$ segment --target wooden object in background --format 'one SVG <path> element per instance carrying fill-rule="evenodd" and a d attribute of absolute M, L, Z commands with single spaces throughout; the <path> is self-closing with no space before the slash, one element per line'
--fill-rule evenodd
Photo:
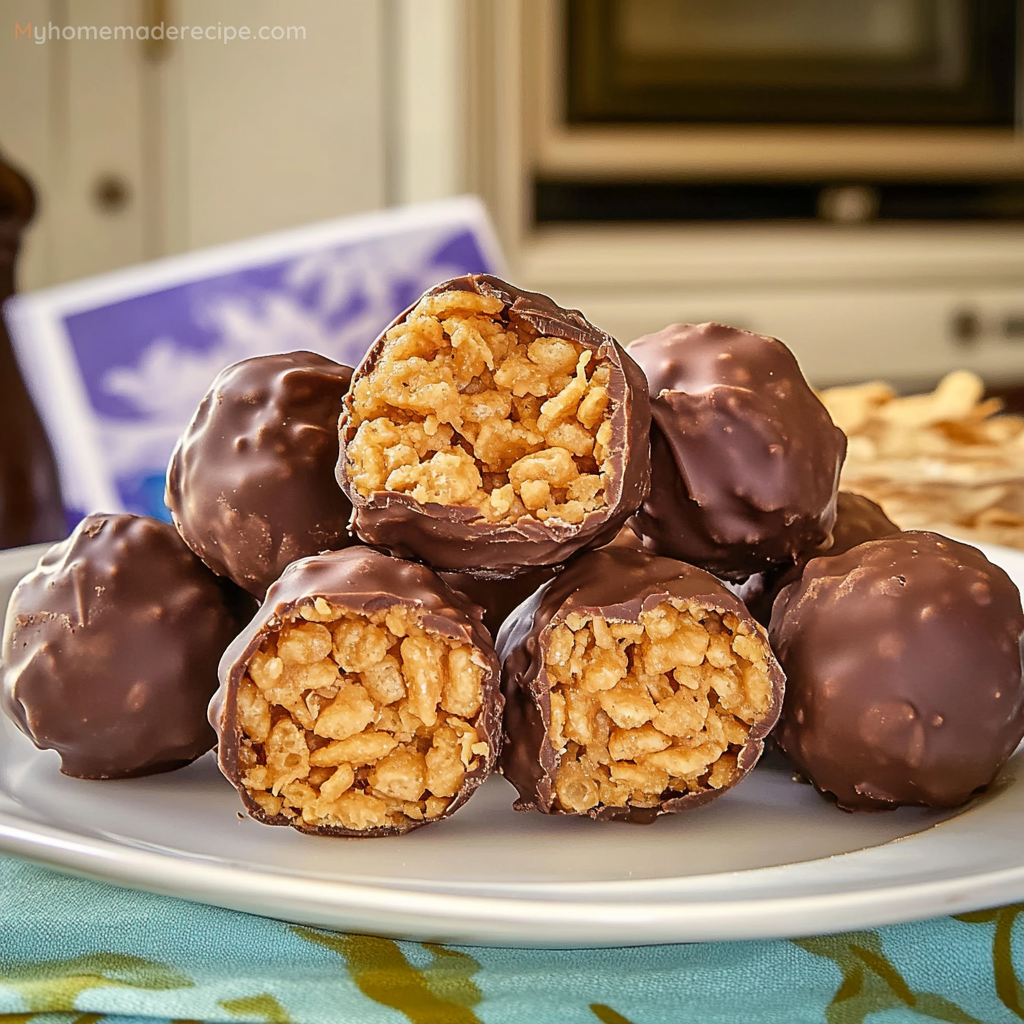
<path fill-rule="evenodd" d="M 0 548 L 58 539 L 65 535 L 66 527 L 53 454 L 37 413 L 23 382 L 4 323 L 0 316 Z M 35 213 L 35 198 L 30 182 L 0 158 L 0 304 L 14 292 L 16 262 L 22 233 Z"/>

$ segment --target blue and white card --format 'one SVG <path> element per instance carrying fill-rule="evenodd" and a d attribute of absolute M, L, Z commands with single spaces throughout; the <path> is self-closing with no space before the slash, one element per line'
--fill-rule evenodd
<path fill-rule="evenodd" d="M 383 327 L 430 285 L 465 272 L 504 272 L 501 251 L 483 205 L 476 198 L 466 197 L 326 222 L 167 259 L 15 297 L 3 309 L 19 363 L 52 441 L 71 522 L 92 511 L 129 511 L 169 519 L 163 500 L 164 474 L 174 444 L 218 371 L 241 358 L 304 348 L 354 366 Z"/>

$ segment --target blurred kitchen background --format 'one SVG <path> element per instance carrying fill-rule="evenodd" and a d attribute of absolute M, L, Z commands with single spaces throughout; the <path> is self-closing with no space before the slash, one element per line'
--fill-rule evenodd
<path fill-rule="evenodd" d="M 623 342 L 674 320 L 718 319 L 780 336 L 796 349 L 811 379 L 822 385 L 880 374 L 926 383 L 953 366 L 970 366 L 993 380 L 1024 379 L 1024 142 L 1020 129 L 1019 17 L 1015 0 L 380 0 L 250 0 L 89 0 L 0 0 L 0 149 L 36 184 L 40 213 L 26 240 L 18 281 L 24 290 L 291 225 L 401 203 L 473 192 L 485 197 L 517 281 L 579 307 Z M 247 41 L 30 42 L 14 29 L 32 24 L 304 26 L 306 39 Z"/>
<path fill-rule="evenodd" d="M 673 321 L 718 320 L 783 338 L 794 350 L 818 387 L 884 376 L 902 389 L 929 387 L 954 367 L 975 370 L 992 390 L 1011 395 L 1024 381 L 1024 172 L 1022 18 L 1016 0 L 296 0 L 89 0 L 0 0 L 0 153 L 31 180 L 39 197 L 38 213 L 25 238 L 17 285 L 26 291 L 176 253 L 340 215 L 469 193 L 484 197 L 516 281 L 577 308 L 624 343 Z M 17 29 L 48 24 L 303 26 L 304 38 L 233 41 L 36 41 Z"/>

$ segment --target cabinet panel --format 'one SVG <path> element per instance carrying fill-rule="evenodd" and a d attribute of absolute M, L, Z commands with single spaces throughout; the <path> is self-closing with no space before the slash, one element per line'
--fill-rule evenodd
<path fill-rule="evenodd" d="M 128 40 L 58 39 L 48 26 L 131 24 L 137 20 L 137 5 L 130 0 L 98 0 L 87 9 L 78 7 L 73 18 L 63 0 L 30 3 L 25 0 L 0 0 L 0 22 L 10 30 L 0 33 L 0 147 L 32 179 L 40 198 L 39 215 L 26 240 L 20 283 L 23 290 L 94 273 L 141 260 L 144 192 L 142 177 L 140 78 L 142 60 L 138 45 Z M 95 194 L 104 180 L 122 184 L 125 201 L 100 207 Z M 31 35 L 14 32 L 15 23 L 23 29 L 31 25 Z"/>
<path fill-rule="evenodd" d="M 380 53 L 380 5 L 350 0 L 328 4 L 305 2 L 285 4 L 256 0 L 241 6 L 228 0 L 183 0 L 173 5 L 180 25 L 246 25 L 256 34 L 261 27 L 304 27 L 306 39 L 232 41 L 228 43 L 189 40 L 175 43 L 168 89 L 169 167 L 180 172 L 186 189 L 183 225 L 170 225 L 172 249 L 192 248 L 324 218 L 367 210 L 382 205 L 385 196 Z"/>
<path fill-rule="evenodd" d="M 33 179 L 41 198 L 39 219 L 26 241 L 21 287 L 30 289 L 201 246 L 382 206 L 386 195 L 382 89 L 383 5 L 350 0 L 298 0 L 287 5 L 259 0 L 242 5 L 225 0 L 102 0 L 74 5 L 65 0 L 0 0 L 0 74 L 0 148 Z M 145 26 L 153 16 L 167 25 L 203 29 L 203 38 L 169 41 L 157 52 L 138 39 L 78 39 L 79 26 Z M 37 41 L 12 30 L 14 23 L 39 29 L 74 27 L 75 38 Z M 263 28 L 299 28 L 298 38 L 258 39 Z M 223 28 L 244 26 L 257 38 L 225 42 Z"/>

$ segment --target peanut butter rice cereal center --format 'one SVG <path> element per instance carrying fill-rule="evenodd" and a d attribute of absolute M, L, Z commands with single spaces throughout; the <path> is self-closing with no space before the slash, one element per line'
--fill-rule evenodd
<path fill-rule="evenodd" d="M 249 813 L 260 821 L 317 834 L 351 836 L 395 835 L 448 816 L 467 799 L 496 764 L 502 706 L 496 656 L 477 607 L 449 588 L 432 570 L 361 546 L 299 560 L 271 587 L 264 605 L 225 655 L 220 668 L 221 688 L 211 707 L 211 720 L 218 732 L 220 768 L 238 790 Z"/>
<path fill-rule="evenodd" d="M 449 281 L 427 293 L 377 340 L 356 372 L 341 418 L 338 481 L 354 504 L 353 528 L 361 538 L 403 557 L 420 558 L 441 569 L 493 571 L 508 576 L 525 567 L 558 564 L 579 548 L 603 543 L 641 502 L 649 484 L 649 407 L 644 376 L 616 342 L 572 310 L 564 310 L 543 296 L 479 275 Z"/>
<path fill-rule="evenodd" d="M 661 814 L 678 812 L 706 804 L 739 782 L 755 765 L 781 710 L 785 679 L 763 629 L 717 579 L 697 567 L 619 545 L 583 554 L 507 618 L 497 640 L 506 699 L 505 736 L 499 768 L 520 793 L 517 809 L 649 823 Z"/>
<path fill-rule="evenodd" d="M 765 717 L 772 702 L 772 685 L 767 662 L 771 655 L 758 631 L 732 615 L 671 599 L 641 613 L 636 623 L 570 614 L 564 621 L 548 627 L 542 640 L 550 692 L 551 722 L 548 739 L 560 758 L 555 779 L 556 807 L 568 813 L 584 813 L 599 806 L 656 808 L 672 795 L 720 790 L 734 784 L 739 777 L 738 755 L 753 725 Z"/>
<path fill-rule="evenodd" d="M 472 506 L 490 523 L 512 522 L 524 516 L 580 524 L 587 513 L 605 507 L 611 432 L 608 386 L 612 368 L 608 360 L 568 339 L 538 336 L 524 327 L 512 328 L 501 321 L 504 304 L 499 298 L 465 291 L 450 291 L 422 299 L 404 322 L 389 329 L 377 364 L 355 384 L 352 420 L 356 434 L 347 446 L 348 476 L 362 497 L 386 491 L 408 493 L 419 503 Z"/>
<path fill-rule="evenodd" d="M 483 659 L 470 648 L 424 628 L 421 617 L 402 605 L 365 615 L 348 614 L 321 598 L 302 606 L 275 637 L 268 637 L 250 661 L 238 693 L 238 719 L 243 736 L 239 746 L 240 779 L 253 800 L 271 817 L 283 816 L 307 826 L 335 826 L 356 831 L 438 819 L 461 787 L 467 773 L 477 769 L 489 750 L 472 723 L 482 706 Z"/>

